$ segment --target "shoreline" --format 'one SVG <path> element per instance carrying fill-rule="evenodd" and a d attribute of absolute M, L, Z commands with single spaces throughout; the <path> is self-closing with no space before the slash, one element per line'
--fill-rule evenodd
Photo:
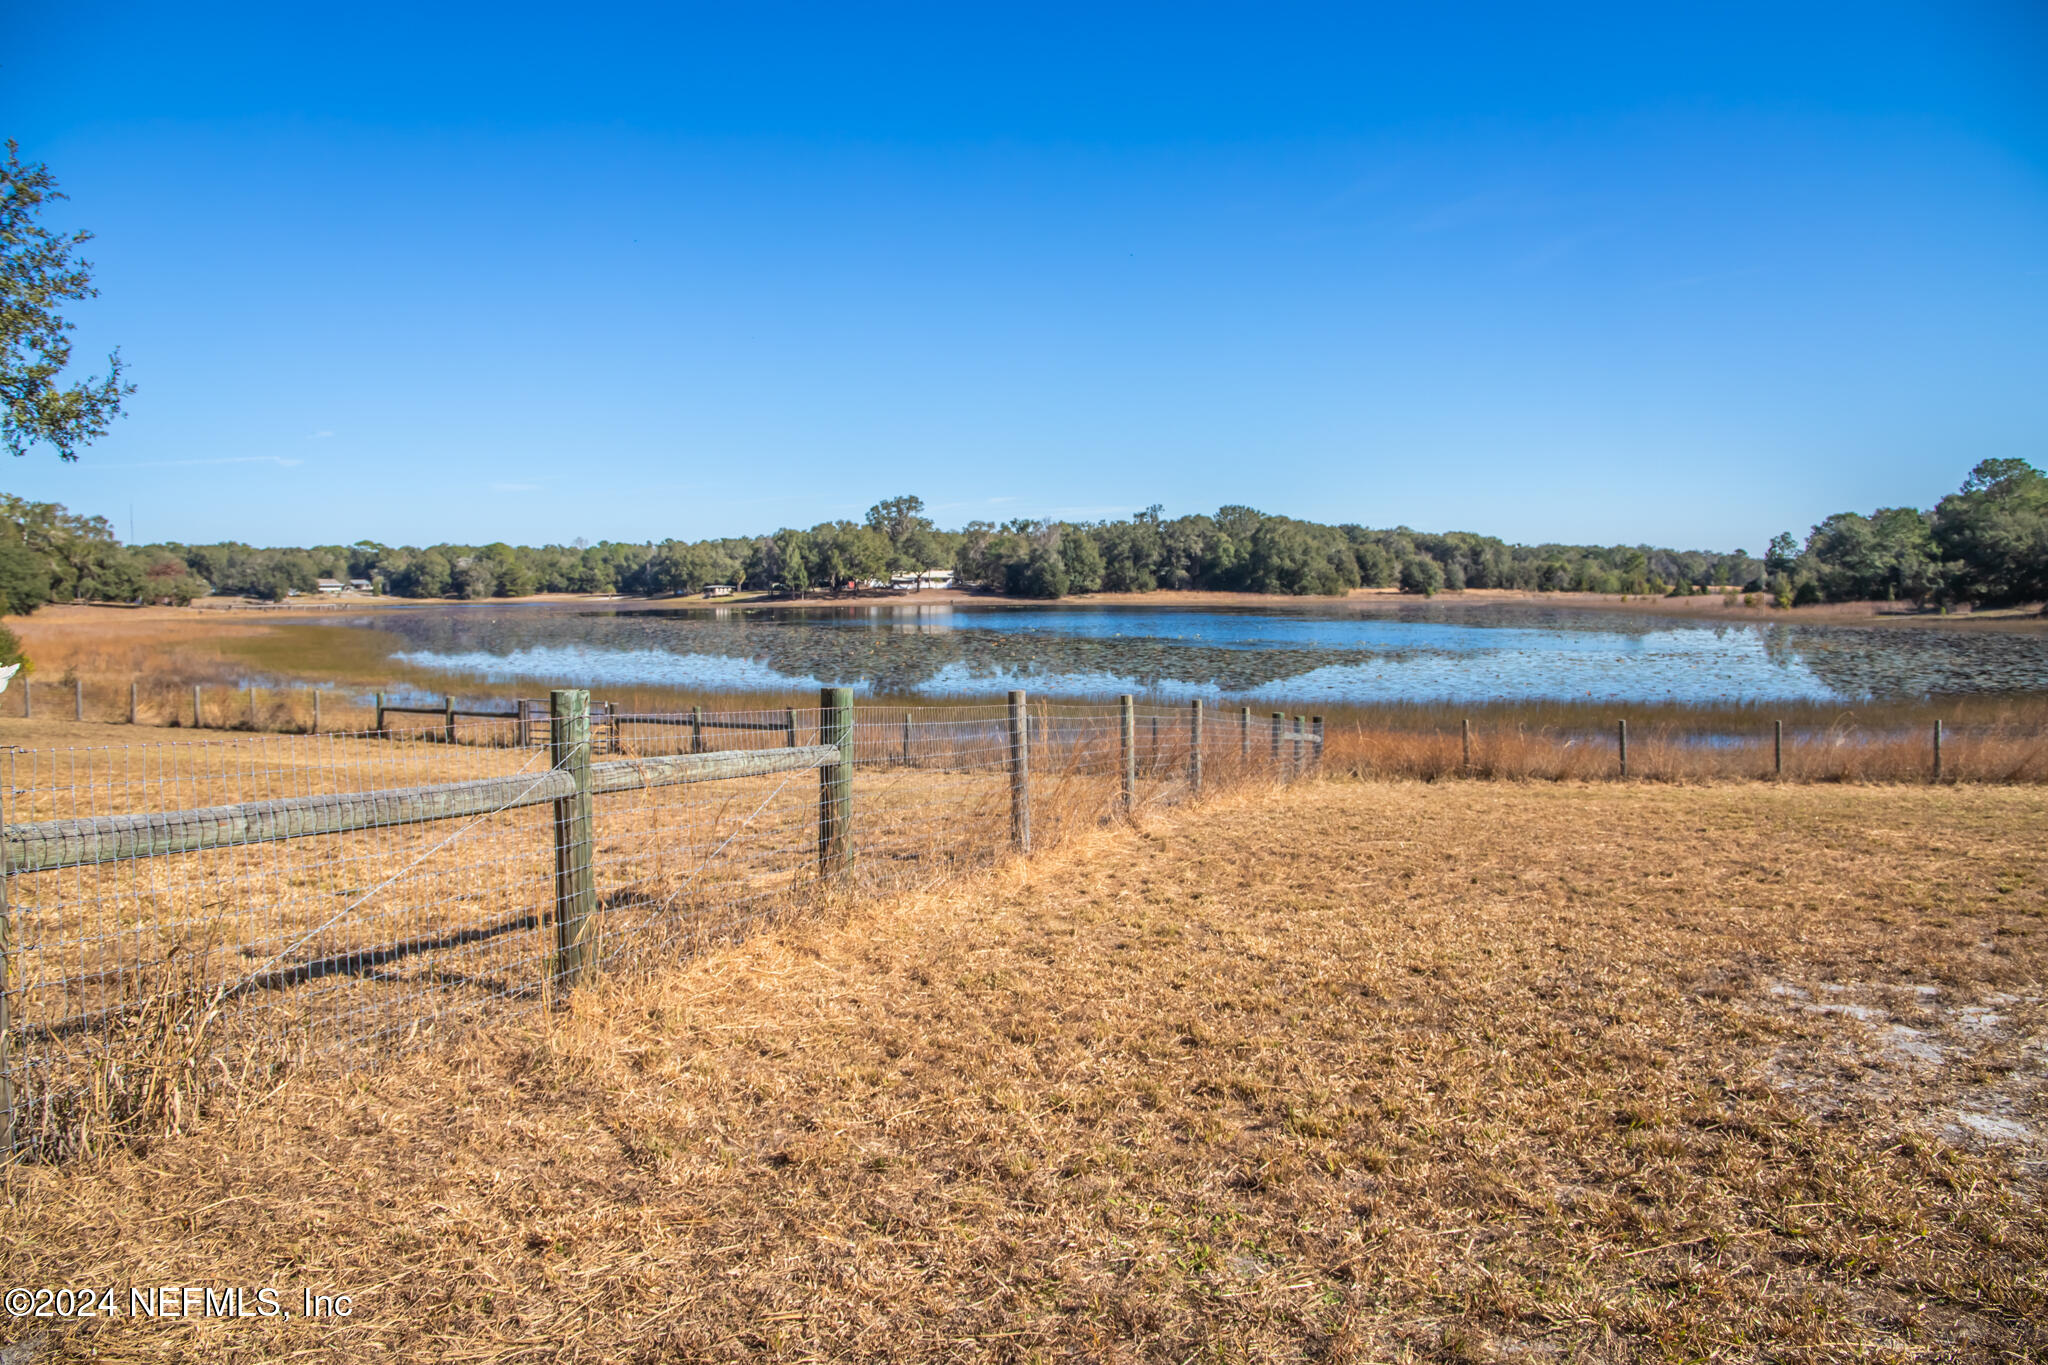
<path fill-rule="evenodd" d="M 721 598 L 559 594 L 537 594 L 519 598 L 463 599 L 346 598 L 311 602 L 262 603 L 244 599 L 203 598 L 186 607 L 121 607 L 108 604 L 51 604 L 38 614 L 61 613 L 66 620 L 115 611 L 134 619 L 189 619 L 230 614 L 284 619 L 358 615 L 431 608 L 503 609 L 509 607 L 583 606 L 625 611 L 713 611 L 738 607 L 760 610 L 872 607 L 980 606 L 1027 610 L 1085 607 L 1252 610 L 1321 615 L 1388 616 L 1416 608 L 1455 611 L 1511 606 L 1648 616 L 1708 623 L 1761 623 L 1859 627 L 2048 632 L 2048 619 L 2038 605 L 1941 613 L 1870 601 L 1783 607 L 1730 605 L 1718 592 L 1680 598 L 1476 588 L 1424 597 L 1388 588 L 1356 589 L 1342 597 L 1312 597 L 1205 590 L 1160 589 L 1152 592 L 1076 594 L 1057 599 L 1022 598 L 960 589 L 933 589 L 913 594 L 863 593 L 800 600 L 752 592 Z"/>

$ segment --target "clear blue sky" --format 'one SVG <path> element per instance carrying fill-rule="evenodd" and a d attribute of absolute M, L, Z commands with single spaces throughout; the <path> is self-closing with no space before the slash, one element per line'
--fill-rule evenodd
<path fill-rule="evenodd" d="M 1300 517 L 1559 540 L 1750 548 L 1838 509 L 1932 502 L 1985 456 L 2048 461 L 2048 5 L 2009 3 L 1534 6 L 659 6 L 101 5 L 15 6 L 0 47 L 0 121 L 72 194 L 49 221 L 92 228 L 101 298 L 77 309 L 81 361 L 119 343 L 139 386 L 128 417 L 72 467 L 37 453 L 4 470 L 6 490 L 106 515 L 144 539 L 285 542 L 694 538 L 855 516 L 881 495 L 919 492 L 940 519 L 1118 515 L 1157 501 L 1176 514 L 1234 501 Z"/>

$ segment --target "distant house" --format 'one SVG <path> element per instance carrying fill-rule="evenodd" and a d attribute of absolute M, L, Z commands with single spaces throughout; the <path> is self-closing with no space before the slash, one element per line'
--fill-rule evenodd
<path fill-rule="evenodd" d="M 371 580 L 359 578 L 349 580 L 349 588 L 353 591 L 363 593 L 369 593 L 373 591 L 373 584 Z"/>
<path fill-rule="evenodd" d="M 707 585 L 703 590 L 703 596 L 707 598 L 720 597 L 733 595 L 735 590 L 732 584 L 717 583 Z"/>
<path fill-rule="evenodd" d="M 928 588 L 951 588 L 954 584 L 954 574 L 952 570 L 934 568 L 916 572 L 908 571 L 892 574 L 890 585 L 896 591 L 918 591 Z"/>
<path fill-rule="evenodd" d="M 317 590 L 322 594 L 339 594 L 345 590 L 346 584 L 339 580 L 321 578 L 316 581 Z"/>

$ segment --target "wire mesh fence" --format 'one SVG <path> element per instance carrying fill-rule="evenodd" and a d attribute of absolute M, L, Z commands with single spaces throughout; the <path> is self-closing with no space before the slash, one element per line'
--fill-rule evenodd
<path fill-rule="evenodd" d="M 1304 773 L 1318 765 L 1321 723 L 1240 711 L 1028 701 L 898 710 L 860 706 L 834 690 L 816 708 L 640 713 L 564 690 L 542 712 L 524 703 L 503 714 L 385 708 L 381 728 L 311 734 L 230 734 L 189 741 L 6 752 L 0 921 L 0 1093 L 7 1151 L 57 1159 L 114 1136 L 178 1128 L 213 1096 L 266 1085 L 281 1069 L 323 1058 L 350 1065 L 430 1038 L 452 1021 L 549 1005 L 594 971 L 654 965 L 734 937 L 815 897 L 874 894 L 921 884 L 1213 787 Z"/>

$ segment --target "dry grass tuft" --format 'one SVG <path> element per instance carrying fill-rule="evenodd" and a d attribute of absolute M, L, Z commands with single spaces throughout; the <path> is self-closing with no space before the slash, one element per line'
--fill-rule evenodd
<path fill-rule="evenodd" d="M 355 1293 L 347 1322 L 58 1325 L 62 1350 L 107 1360 L 262 1358 L 1096 1360 L 2007 1360 L 2048 1353 L 2048 1223 L 2039 1204 L 2048 861 L 2038 789 L 1329 783 L 1228 798 L 1134 831 L 1077 835 L 1058 855 L 882 905 L 834 907 L 650 979 L 609 981 L 550 1024 L 533 1019 L 362 1075 L 294 1075 L 268 1104 L 208 1118 L 183 1137 L 11 1175 L 0 1264 L 8 1284 L 248 1284 Z"/>

